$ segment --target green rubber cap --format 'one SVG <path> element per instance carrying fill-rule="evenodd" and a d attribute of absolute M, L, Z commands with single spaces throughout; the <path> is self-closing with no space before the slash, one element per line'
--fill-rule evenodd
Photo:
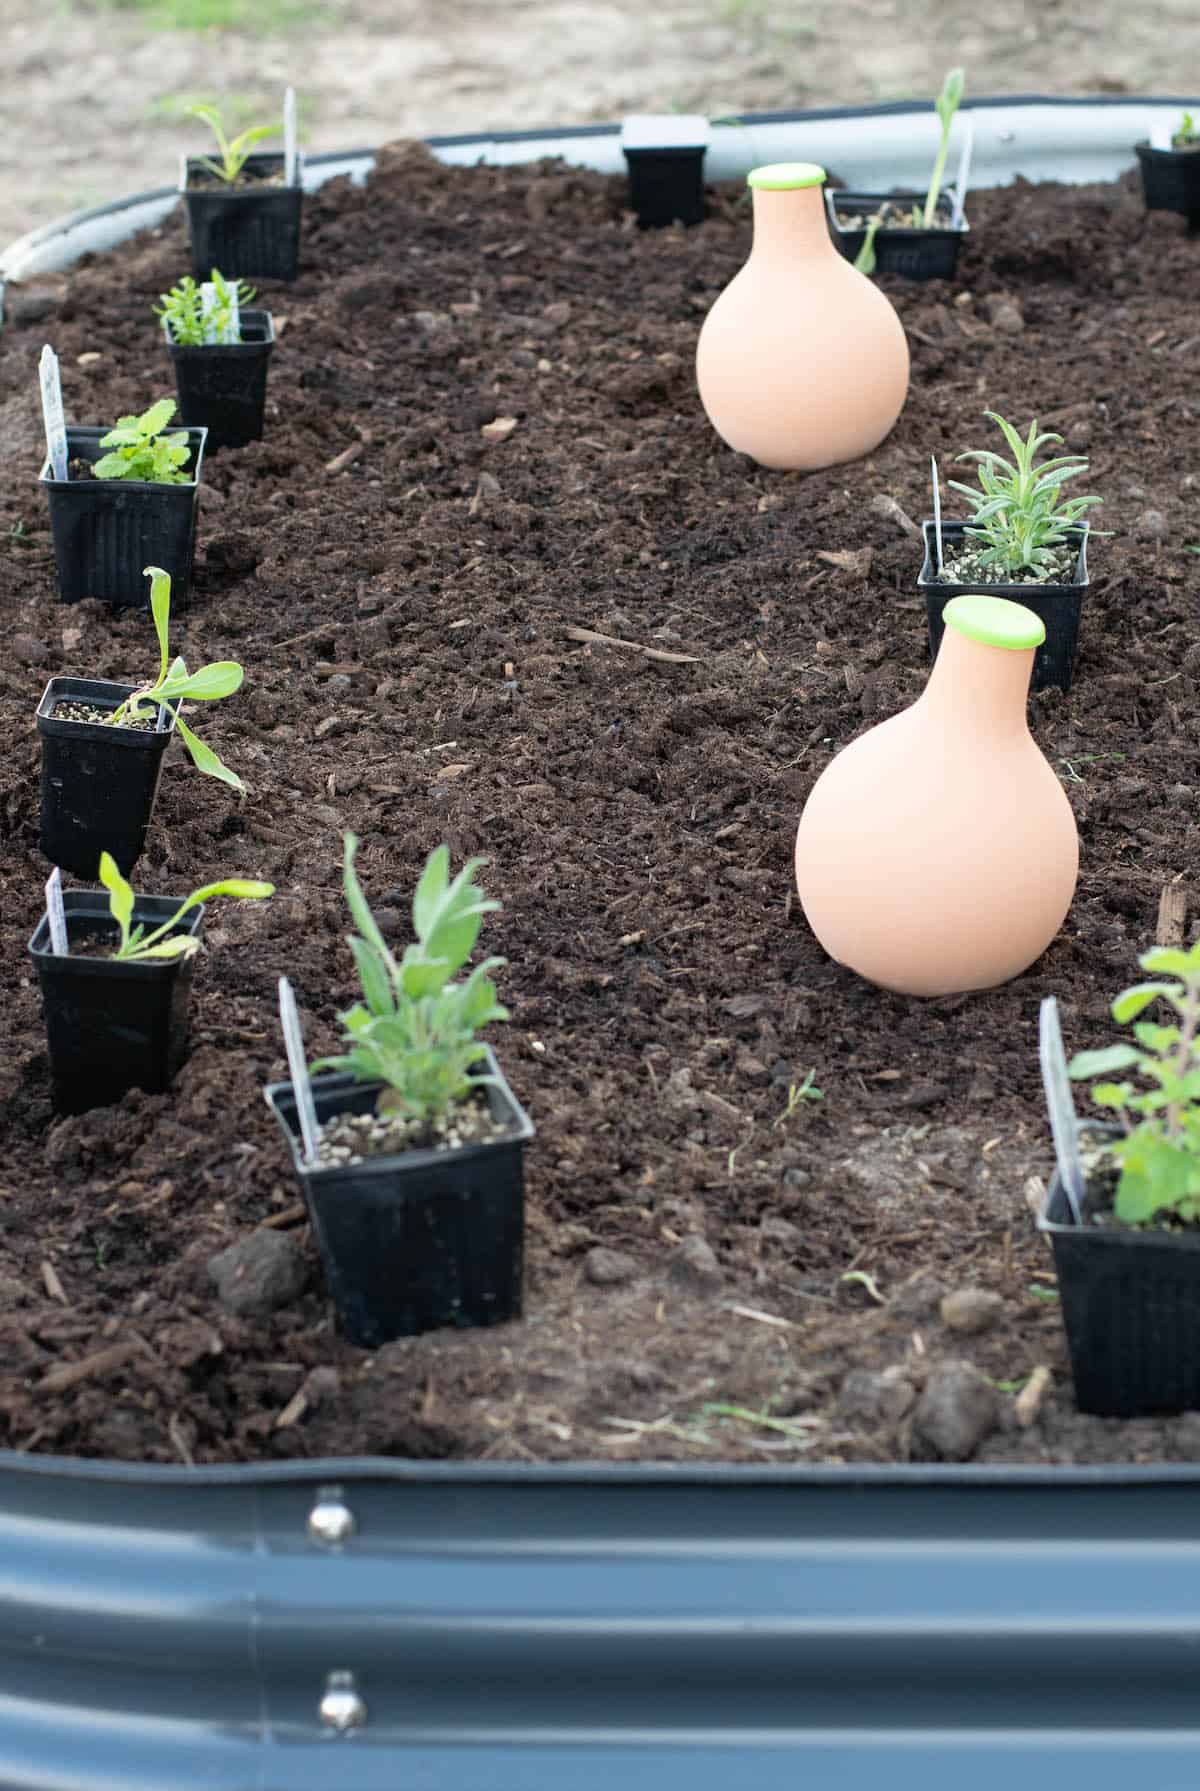
<path fill-rule="evenodd" d="M 1031 610 L 1011 600 L 980 594 L 964 594 L 951 599 L 943 609 L 943 622 L 965 637 L 990 646 L 1013 650 L 1027 650 L 1041 645 L 1045 639 L 1045 625 Z"/>
<path fill-rule="evenodd" d="M 822 185 L 826 179 L 826 170 L 815 163 L 793 162 L 766 165 L 751 170 L 747 177 L 749 187 L 760 190 L 778 191 L 799 189 Z"/>

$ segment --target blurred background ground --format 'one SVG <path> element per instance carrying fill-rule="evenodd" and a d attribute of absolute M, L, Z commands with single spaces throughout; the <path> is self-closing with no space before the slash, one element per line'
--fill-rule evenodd
<path fill-rule="evenodd" d="M 203 149 L 205 130 L 181 114 L 197 98 L 217 101 L 236 128 L 277 115 L 281 90 L 290 81 L 300 96 L 302 141 L 309 150 L 367 147 L 398 136 L 614 120 L 629 110 L 682 110 L 718 114 L 933 95 L 947 66 L 965 64 L 969 93 L 1175 93 L 1195 91 L 1200 63 L 1200 9 L 1194 0 L 1164 0 L 1138 10 L 1113 1 L 925 0 L 656 0 L 514 0 L 500 7 L 477 0 L 0 0 L 0 90 L 5 127 L 0 133 L 0 244 L 70 209 L 173 180 L 180 148 Z"/>

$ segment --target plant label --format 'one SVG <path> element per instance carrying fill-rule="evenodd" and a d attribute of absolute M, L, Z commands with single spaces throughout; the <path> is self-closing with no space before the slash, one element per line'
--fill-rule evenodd
<path fill-rule="evenodd" d="M 943 570 L 943 558 L 939 476 L 936 458 L 931 455 L 933 509 L 934 516 L 936 566 L 939 576 Z"/>
<path fill-rule="evenodd" d="M 951 222 L 952 228 L 960 228 L 964 221 L 965 199 L 967 194 L 973 150 L 974 130 L 973 121 L 968 120 L 955 184 L 953 209 Z"/>
<path fill-rule="evenodd" d="M 188 160 L 186 152 L 182 152 L 179 157 L 179 189 L 182 193 L 186 188 L 188 183 L 188 168 L 187 164 Z"/>
<path fill-rule="evenodd" d="M 1156 123 L 1151 129 L 1149 141 L 1152 148 L 1160 150 L 1168 150 L 1172 149 L 1172 126 L 1168 123 Z"/>
<path fill-rule="evenodd" d="M 61 870 L 56 866 L 45 886 L 46 907 L 52 954 L 62 956 L 69 954 L 61 875 Z"/>
<path fill-rule="evenodd" d="M 280 1016 L 302 1138 L 304 1161 L 314 1167 L 318 1161 L 318 1126 L 295 997 L 288 978 L 281 976 L 278 987 Z"/>
<path fill-rule="evenodd" d="M 1059 1171 L 1075 1223 L 1082 1226 L 1085 1184 L 1078 1140 L 1078 1125 L 1062 1038 L 1056 997 L 1048 997 L 1042 1000 L 1039 1017 L 1039 1054 L 1044 1090 Z"/>
<path fill-rule="evenodd" d="M 226 284 L 227 304 L 223 311 L 220 307 L 216 286 L 213 282 L 203 282 L 200 286 L 203 339 L 206 344 L 236 344 L 240 342 L 240 302 L 238 282 L 232 281 Z"/>
<path fill-rule="evenodd" d="M 68 477 L 67 444 L 59 365 L 57 356 L 51 346 L 45 345 L 39 361 L 39 380 L 49 462 L 52 478 L 57 481 L 66 481 Z"/>
<path fill-rule="evenodd" d="M 283 108 L 284 156 L 284 176 L 285 184 L 290 187 L 296 184 L 297 176 L 297 130 L 295 90 L 289 86 L 285 92 Z"/>

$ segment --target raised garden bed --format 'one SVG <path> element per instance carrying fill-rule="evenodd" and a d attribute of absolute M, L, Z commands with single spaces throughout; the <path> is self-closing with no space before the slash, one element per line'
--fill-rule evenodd
<path fill-rule="evenodd" d="M 1075 1414 L 1060 1323 L 1025 1192 L 1051 1165 L 1036 1062 L 1038 999 L 1056 993 L 1071 1048 L 1107 1035 L 1107 1004 L 1153 936 L 1162 887 L 1197 863 L 1200 736 L 1188 461 L 1195 249 L 1180 218 L 1145 213 L 1137 185 L 976 192 L 956 285 L 887 283 L 913 347 L 913 388 L 897 430 L 868 462 L 808 477 L 763 472 L 720 447 L 694 394 L 698 322 L 746 256 L 750 218 L 740 190 L 714 194 L 702 227 L 640 234 L 623 214 L 625 181 L 556 168 L 451 170 L 405 148 L 385 154 L 365 190 L 335 181 L 308 201 L 304 273 L 288 294 L 262 441 L 205 466 L 192 607 L 178 613 L 178 651 L 244 662 L 247 695 L 209 730 L 252 787 L 244 806 L 195 779 L 165 778 L 138 873 L 139 889 L 169 893 L 224 873 L 270 878 L 274 901 L 218 915 L 193 985 L 192 1052 L 169 1093 L 55 1121 L 38 999 L 25 952 L 42 888 L 33 703 L 46 677 L 79 666 L 125 680 L 146 661 L 148 617 L 56 602 L 32 369 L 43 338 L 61 354 L 68 414 L 114 416 L 138 407 L 159 349 L 148 308 L 187 262 L 182 218 L 56 283 L 56 313 L 2 339 L 11 415 L 0 485 L 0 603 L 10 641 L 0 684 L 12 745 L 0 776 L 7 845 L 0 916 L 10 1043 L 0 1066 L 6 1152 L 0 1245 L 0 1446 L 178 1464 L 346 1454 L 515 1459 L 884 1461 L 959 1453 L 1025 1463 L 1194 1459 L 1196 1418 L 1116 1424 Z M 1079 893 L 1062 936 L 1031 973 L 997 993 L 926 1004 L 877 994 L 823 958 L 792 898 L 791 849 L 802 799 L 833 750 L 916 695 L 928 674 L 918 535 L 932 450 L 945 467 L 987 407 L 1061 428 L 1105 497 L 1073 690 L 1033 698 L 1033 731 L 1073 798 L 1084 848 Z M 500 1331 L 430 1333 L 366 1355 L 339 1339 L 262 1085 L 285 1074 L 274 1006 L 279 973 L 293 979 L 312 1051 L 329 1049 L 352 983 L 339 871 L 343 826 L 364 838 L 360 870 L 373 898 L 409 889 L 431 843 L 488 853 L 512 1021 L 496 1045 L 539 1134 L 529 1154 L 526 1318 Z M 208 1274 L 209 1259 L 260 1226 L 294 1242 L 303 1289 L 267 1315 L 231 1312 Z M 998 1296 L 982 1332 L 949 1329 L 939 1300 L 969 1286 Z M 1032 1424 L 1018 1424 L 1012 1390 L 1043 1364 L 1055 1377 Z M 810 1068 L 824 1100 L 788 1104 Z M 705 1409 L 768 1413 L 776 1427 Z"/>

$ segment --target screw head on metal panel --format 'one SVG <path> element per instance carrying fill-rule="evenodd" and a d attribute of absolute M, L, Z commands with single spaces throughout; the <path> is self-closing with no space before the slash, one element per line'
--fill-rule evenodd
<path fill-rule="evenodd" d="M 319 1717 L 324 1726 L 338 1733 L 344 1733 L 364 1725 L 367 1718 L 367 1706 L 357 1689 L 353 1673 L 345 1670 L 328 1673 L 325 1689 L 319 1704 Z"/>
<path fill-rule="evenodd" d="M 351 1510 L 336 1493 L 320 1492 L 311 1510 L 307 1522 L 308 1533 L 313 1540 L 326 1547 L 340 1547 L 355 1534 L 356 1521 Z"/>

